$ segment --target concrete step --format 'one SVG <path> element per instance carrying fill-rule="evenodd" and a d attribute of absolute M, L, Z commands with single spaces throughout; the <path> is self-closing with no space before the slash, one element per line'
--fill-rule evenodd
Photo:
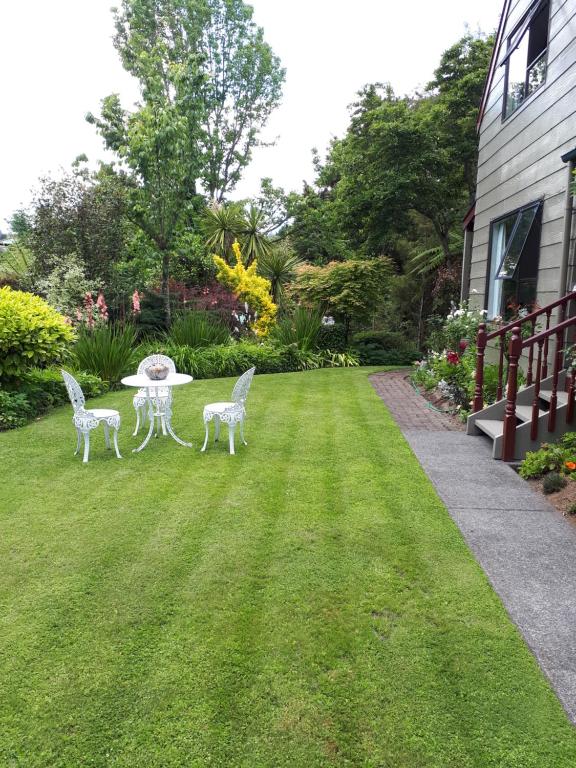
<path fill-rule="evenodd" d="M 503 435 L 503 421 L 490 419 L 479 419 L 475 421 L 475 426 L 493 439 L 495 439 Z"/>
<path fill-rule="evenodd" d="M 532 417 L 532 406 L 527 406 L 517 405 L 516 410 L 516 414 L 517 418 L 524 422 L 531 421 Z M 543 415 L 547 412 L 539 409 L 538 413 L 538 417 Z"/>
<path fill-rule="evenodd" d="M 562 405 L 566 404 L 568 400 L 568 396 L 567 392 L 558 390 L 557 393 L 557 403 Z M 552 390 L 540 390 L 539 397 L 545 401 L 550 402 L 552 394 Z"/>

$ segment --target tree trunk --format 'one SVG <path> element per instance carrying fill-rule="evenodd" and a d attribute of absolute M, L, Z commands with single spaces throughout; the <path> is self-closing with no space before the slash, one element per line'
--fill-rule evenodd
<path fill-rule="evenodd" d="M 164 300 L 165 314 L 166 324 L 169 328 L 171 324 L 171 315 L 170 292 L 169 280 L 170 276 L 170 254 L 168 250 L 164 248 L 162 251 L 162 275 L 161 290 Z"/>

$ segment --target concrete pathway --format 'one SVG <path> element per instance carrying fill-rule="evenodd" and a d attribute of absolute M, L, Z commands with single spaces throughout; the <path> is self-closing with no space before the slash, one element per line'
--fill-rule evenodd
<path fill-rule="evenodd" d="M 447 417 L 430 410 L 408 381 L 406 370 L 372 375 L 372 384 L 394 417 L 411 447 L 468 544 L 551 683 L 572 722 L 576 724 L 576 527 L 530 488 L 509 465 L 492 459 L 490 441 L 483 437 L 471 437 L 456 429 Z"/>

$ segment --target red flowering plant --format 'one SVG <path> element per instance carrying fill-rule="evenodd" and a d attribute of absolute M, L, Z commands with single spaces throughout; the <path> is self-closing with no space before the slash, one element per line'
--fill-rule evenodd
<path fill-rule="evenodd" d="M 230 329 L 234 334 L 241 335 L 248 332 L 248 323 L 249 311 L 244 304 L 239 302 L 237 297 L 227 288 L 216 282 L 212 282 L 207 285 L 193 289 L 190 304 L 195 310 L 206 311 L 216 314 Z"/>
<path fill-rule="evenodd" d="M 446 359 L 449 364 L 453 365 L 457 365 L 460 361 L 460 357 L 457 353 L 450 350 L 449 349 L 446 353 Z"/>

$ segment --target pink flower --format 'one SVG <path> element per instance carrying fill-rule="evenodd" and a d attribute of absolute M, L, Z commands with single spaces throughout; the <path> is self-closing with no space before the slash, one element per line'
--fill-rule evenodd
<path fill-rule="evenodd" d="M 108 319 L 108 312 L 107 307 L 103 293 L 100 291 L 97 298 L 96 305 L 98 308 L 100 314 L 103 319 Z"/>
<path fill-rule="evenodd" d="M 85 295 L 84 303 L 87 311 L 87 324 L 89 328 L 93 328 L 94 324 L 94 320 L 93 311 L 94 303 L 92 295 L 89 291 Z"/>
<path fill-rule="evenodd" d="M 138 290 L 135 290 L 132 296 L 132 306 L 134 314 L 138 314 L 141 310 L 140 303 L 140 298 Z"/>

